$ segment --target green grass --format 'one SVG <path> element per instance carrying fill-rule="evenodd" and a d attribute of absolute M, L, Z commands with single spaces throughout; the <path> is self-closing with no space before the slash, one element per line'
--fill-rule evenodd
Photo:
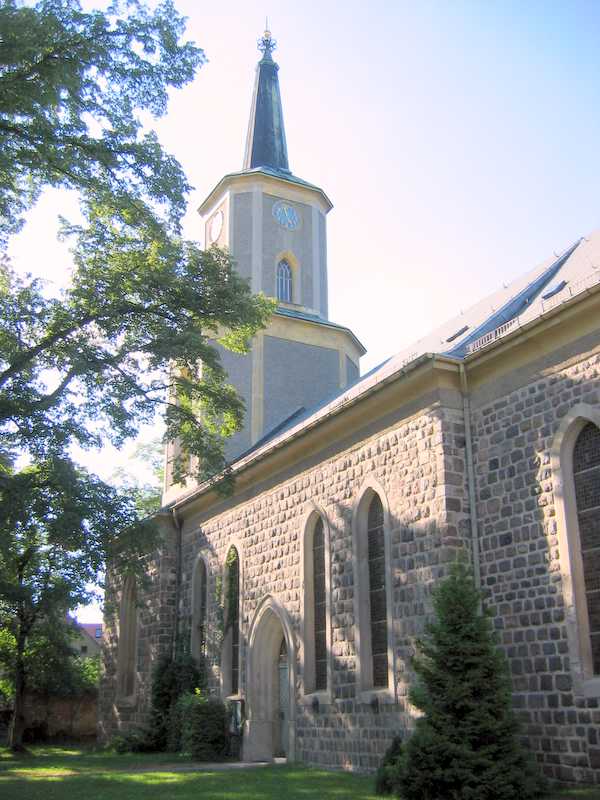
<path fill-rule="evenodd" d="M 0 747 L 0 800 L 121 800 L 198 800 L 205 797 L 211 800 L 282 800 L 375 800 L 373 776 L 357 776 L 346 773 L 330 772 L 298 766 L 274 766 L 218 771 L 185 771 L 199 767 L 197 763 L 169 754 L 145 754 L 121 756 L 107 752 L 55 747 L 34 747 L 31 755 L 16 757 Z M 600 788 L 584 787 L 557 792 L 551 796 L 557 800 L 600 800 Z"/>

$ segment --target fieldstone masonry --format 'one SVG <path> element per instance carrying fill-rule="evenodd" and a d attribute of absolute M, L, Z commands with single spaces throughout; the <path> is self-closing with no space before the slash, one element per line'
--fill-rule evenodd
<path fill-rule="evenodd" d="M 172 532 L 156 562 L 151 589 L 142 596 L 139 621 L 137 702 L 134 708 L 120 708 L 114 694 L 117 634 L 114 618 L 108 621 L 107 660 L 101 703 L 102 735 L 108 738 L 117 728 L 147 720 L 150 665 L 160 651 L 171 648 L 176 625 L 183 637 L 189 636 L 194 563 L 201 552 L 209 566 L 209 626 L 210 690 L 220 692 L 220 642 L 216 591 L 229 547 L 235 542 L 241 559 L 241 696 L 246 693 L 249 630 L 260 602 L 270 594 L 288 613 L 295 641 L 295 758 L 309 764 L 357 770 L 374 770 L 395 733 L 410 730 L 415 717 L 406 695 L 411 681 L 410 658 L 430 609 L 429 593 L 459 551 L 472 552 L 464 405 L 460 392 L 445 390 L 417 408 L 398 409 L 395 420 L 359 432 L 337 449 L 248 490 L 244 497 L 221 500 L 209 512 L 185 517 L 181 535 L 181 583 L 178 589 L 176 532 Z M 512 671 L 515 707 L 523 721 L 526 740 L 551 778 L 592 782 L 600 777 L 599 700 L 576 695 L 572 681 L 562 585 L 550 452 L 561 418 L 578 402 L 600 407 L 600 354 L 594 352 L 578 357 L 556 354 L 552 363 L 537 364 L 474 391 L 469 396 L 482 585 Z M 375 479 L 389 508 L 393 613 L 392 627 L 395 680 L 391 702 L 361 703 L 356 680 L 357 665 L 352 520 L 365 486 Z M 303 698 L 303 597 L 301 557 L 306 515 L 314 503 L 330 526 L 332 701 L 315 705 Z"/>
<path fill-rule="evenodd" d="M 550 777 L 571 781 L 593 781 L 600 766 L 599 711 L 598 698 L 585 698 L 574 693 L 564 603 L 550 450 L 561 419 L 579 402 L 600 407 L 600 357 L 597 353 L 581 360 L 567 359 L 567 365 L 556 363 L 530 382 L 480 406 L 473 405 L 472 420 L 473 427 L 482 583 L 511 666 L 514 690 L 514 704 L 524 724 L 529 743 Z"/>

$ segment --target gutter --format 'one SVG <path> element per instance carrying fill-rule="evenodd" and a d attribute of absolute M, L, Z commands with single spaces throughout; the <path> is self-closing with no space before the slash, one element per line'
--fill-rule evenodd
<path fill-rule="evenodd" d="M 470 512 L 471 548 L 473 572 L 476 588 L 481 589 L 480 556 L 478 533 L 478 522 L 476 498 L 471 423 L 471 409 L 466 370 L 464 363 L 460 363 L 459 368 L 460 372 L 461 390 L 463 401 L 463 414 L 465 429 L 466 460 L 468 489 Z"/>

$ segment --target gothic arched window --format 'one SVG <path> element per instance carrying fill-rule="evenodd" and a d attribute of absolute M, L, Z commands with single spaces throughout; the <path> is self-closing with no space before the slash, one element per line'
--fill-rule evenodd
<path fill-rule="evenodd" d="M 593 674 L 600 675 L 600 429 L 593 422 L 588 422 L 582 429 L 577 437 L 573 452 L 573 474 L 579 535 L 579 540 L 588 623 Z"/>
<path fill-rule="evenodd" d="M 316 511 L 309 515 L 304 536 L 303 578 L 304 594 L 304 691 L 306 695 L 315 692 L 326 692 L 330 687 L 330 646 L 329 635 L 331 608 L 329 571 L 330 567 L 328 529 L 321 514 Z"/>
<path fill-rule="evenodd" d="M 385 547 L 383 505 L 378 495 L 374 494 L 369 505 L 367 520 L 367 538 L 368 560 L 370 633 L 372 668 L 372 688 L 386 688 L 388 684 L 388 644 Z"/>
<path fill-rule="evenodd" d="M 229 550 L 226 558 L 225 601 L 225 613 L 226 617 L 225 628 L 224 653 L 224 686 L 226 695 L 237 695 L 239 691 L 240 649 L 240 624 L 239 608 L 240 586 L 240 566 L 239 555 L 236 547 L 232 546 Z"/>
<path fill-rule="evenodd" d="M 193 575 L 192 584 L 192 609 L 191 642 L 191 653 L 193 657 L 199 661 L 201 665 L 206 653 L 206 638 L 208 587 L 208 576 L 206 563 L 200 555 L 197 560 Z"/>
<path fill-rule="evenodd" d="M 130 576 L 125 579 L 123 587 L 120 606 L 119 623 L 117 680 L 118 696 L 122 699 L 133 698 L 135 691 L 135 672 L 136 666 L 135 662 L 137 631 L 137 595 L 135 579 Z"/>
<path fill-rule="evenodd" d="M 387 503 L 383 488 L 379 486 L 374 478 L 369 478 L 356 504 L 352 520 L 353 538 L 353 550 L 352 561 L 354 593 L 355 636 L 357 653 L 356 670 L 357 696 L 360 703 L 371 703 L 375 698 L 384 703 L 393 702 L 395 686 L 392 632 L 392 597 L 391 552 Z"/>
<path fill-rule="evenodd" d="M 278 263 L 277 270 L 277 296 L 278 300 L 288 303 L 292 303 L 293 292 L 292 291 L 292 270 L 288 261 L 283 259 Z"/>
<path fill-rule="evenodd" d="M 314 684 L 315 691 L 327 690 L 327 614 L 325 568 L 325 542 L 323 521 L 319 516 L 313 535 L 313 585 L 314 607 L 314 673 L 315 677 Z"/>

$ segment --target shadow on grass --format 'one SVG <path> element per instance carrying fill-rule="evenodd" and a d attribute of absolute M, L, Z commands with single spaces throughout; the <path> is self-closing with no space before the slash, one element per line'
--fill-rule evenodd
<path fill-rule="evenodd" d="M 0 796 L 31 800 L 89 800 L 93 797 L 105 800 L 190 800 L 206 797 L 212 800 L 278 800 L 306 800 L 313 797 L 322 800 L 375 800 L 372 778 L 339 773 L 331 773 L 299 767 L 268 766 L 262 769 L 239 770 L 228 772 L 111 772 L 110 768 L 103 772 L 88 768 L 75 773 L 63 760 L 63 765 L 45 765 L 35 769 L 30 765 L 16 764 L 0 773 Z"/>

